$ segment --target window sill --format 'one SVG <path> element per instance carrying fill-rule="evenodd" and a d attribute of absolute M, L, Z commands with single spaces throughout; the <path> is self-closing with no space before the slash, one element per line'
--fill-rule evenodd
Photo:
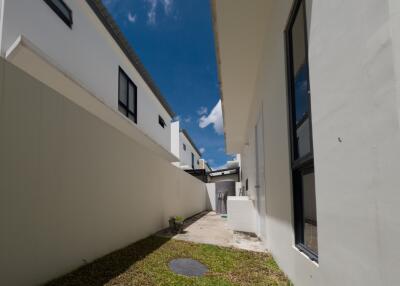
<path fill-rule="evenodd" d="M 292 248 L 303 257 L 314 265 L 314 266 L 319 267 L 318 258 L 317 259 L 317 260 L 312 259 L 304 250 L 299 247 L 299 245 L 292 245 Z"/>

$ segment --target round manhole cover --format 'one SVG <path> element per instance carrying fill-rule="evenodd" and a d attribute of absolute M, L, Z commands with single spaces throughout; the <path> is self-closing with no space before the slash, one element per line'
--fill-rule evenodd
<path fill-rule="evenodd" d="M 169 267 L 174 273 L 187 276 L 203 276 L 208 270 L 208 268 L 203 264 L 196 260 L 186 258 L 183 258 L 179 259 L 175 259 L 169 262 Z"/>

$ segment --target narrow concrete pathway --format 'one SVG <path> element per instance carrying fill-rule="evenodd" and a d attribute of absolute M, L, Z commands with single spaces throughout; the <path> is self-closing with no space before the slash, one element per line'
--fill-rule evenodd
<path fill-rule="evenodd" d="M 227 223 L 227 219 L 214 212 L 204 212 L 185 221 L 183 233 L 174 235 L 170 233 L 168 229 L 159 232 L 158 235 L 170 237 L 175 239 L 200 243 L 210 244 L 227 247 L 231 247 L 260 252 L 265 252 L 261 242 L 255 235 L 251 235 L 246 233 L 236 232 L 229 228 Z"/>

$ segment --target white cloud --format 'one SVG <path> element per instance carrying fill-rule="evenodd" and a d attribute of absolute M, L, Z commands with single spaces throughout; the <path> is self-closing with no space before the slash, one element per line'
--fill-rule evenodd
<path fill-rule="evenodd" d="M 173 0 L 145 0 L 149 5 L 150 8 L 149 9 L 147 13 L 147 23 L 151 25 L 155 25 L 157 21 L 157 11 L 158 3 L 161 2 L 159 3 L 163 6 L 165 15 L 167 15 L 167 16 L 171 14 L 173 6 Z"/>
<path fill-rule="evenodd" d="M 204 106 L 201 106 L 197 111 L 197 112 L 199 116 L 204 115 L 208 113 L 208 108 Z"/>
<path fill-rule="evenodd" d="M 174 118 L 174 121 L 178 121 L 186 123 L 190 123 L 192 121 L 192 117 L 190 115 L 184 116 L 180 115 L 176 115 Z"/>
<path fill-rule="evenodd" d="M 150 9 L 148 10 L 147 17 L 148 18 L 147 23 L 152 25 L 156 24 L 156 10 L 158 2 L 158 0 L 146 0 L 149 4 L 150 5 Z"/>
<path fill-rule="evenodd" d="M 217 104 L 214 107 L 208 116 L 204 115 L 200 118 L 199 125 L 200 128 L 204 128 L 211 124 L 213 124 L 214 129 L 217 134 L 223 134 L 223 118 L 222 113 L 221 100 L 219 100 Z"/>
<path fill-rule="evenodd" d="M 203 154 L 206 150 L 204 147 L 202 147 L 199 149 L 200 153 L 202 153 Z"/>
<path fill-rule="evenodd" d="M 226 169 L 227 168 L 227 164 L 225 164 L 223 165 L 217 166 L 212 168 L 215 172 L 215 170 L 219 170 Z"/>
<path fill-rule="evenodd" d="M 128 14 L 128 21 L 132 23 L 135 23 L 137 18 L 137 15 L 135 14 L 131 15 L 133 14 L 130 12 Z"/>
<path fill-rule="evenodd" d="M 161 0 L 161 2 L 164 7 L 164 11 L 166 15 L 169 15 L 170 14 L 172 10 L 173 0 Z"/>

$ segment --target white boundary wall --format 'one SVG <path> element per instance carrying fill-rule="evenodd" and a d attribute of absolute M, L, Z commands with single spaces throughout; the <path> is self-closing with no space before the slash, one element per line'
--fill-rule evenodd
<path fill-rule="evenodd" d="M 205 184 L 172 165 L 134 139 L 8 63 L 0 59 L 0 242 L 0 285 L 37 285 L 70 271 L 80 266 L 83 260 L 89 261 L 143 238 L 167 226 L 168 218 L 173 215 L 190 216 L 206 209 L 206 191 Z"/>

